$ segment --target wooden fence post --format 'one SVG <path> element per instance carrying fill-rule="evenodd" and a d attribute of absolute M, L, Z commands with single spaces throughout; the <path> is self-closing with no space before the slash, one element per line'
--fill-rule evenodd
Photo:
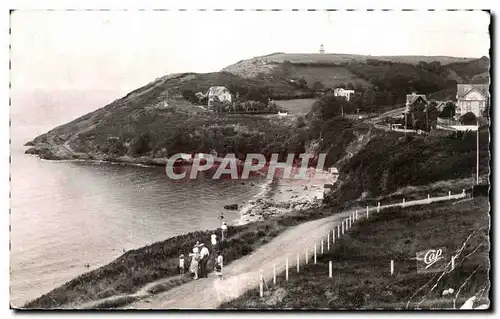
<path fill-rule="evenodd" d="M 465 189 L 463 189 L 462 193 L 462 197 L 465 197 L 466 196 Z"/>
<path fill-rule="evenodd" d="M 405 199 L 403 196 L 402 205 L 403 209 L 405 206 Z"/>
<path fill-rule="evenodd" d="M 327 249 L 329 252 L 330 248 L 330 232 L 328 232 L 327 243 Z"/>
<path fill-rule="evenodd" d="M 285 266 L 286 270 L 285 273 L 286 277 L 286 281 L 288 281 L 289 277 L 289 261 L 287 256 L 286 261 L 286 268 Z"/>
<path fill-rule="evenodd" d="M 380 202 L 378 202 L 377 211 L 378 212 L 380 212 Z"/>
<path fill-rule="evenodd" d="M 358 212 L 356 209 L 355 214 L 355 219 L 358 220 Z"/>
<path fill-rule="evenodd" d="M 273 264 L 273 285 L 276 285 L 276 266 L 277 265 Z"/>
<path fill-rule="evenodd" d="M 366 209 L 366 217 L 369 218 L 369 208 L 367 204 Z"/>
<path fill-rule="evenodd" d="M 314 264 L 318 263 L 317 262 L 317 246 L 318 245 L 314 244 Z"/>
<path fill-rule="evenodd" d="M 305 264 L 308 264 L 308 250 L 306 247 L 305 252 Z"/>
<path fill-rule="evenodd" d="M 454 254 L 451 258 L 451 270 L 454 270 L 455 266 L 455 258 Z"/>
<path fill-rule="evenodd" d="M 345 219 L 344 221 L 342 221 L 341 227 L 342 225 L 341 229 L 342 227 L 342 235 L 344 235 L 344 225 Z"/>
<path fill-rule="evenodd" d="M 451 198 L 451 191 L 450 190 L 448 195 L 450 200 Z"/>
<path fill-rule="evenodd" d="M 337 239 L 340 238 L 340 225 L 337 225 Z M 335 243 L 335 239 L 334 237 L 334 241 Z"/>
<path fill-rule="evenodd" d="M 259 279 L 260 279 L 259 286 L 260 290 L 259 288 L 259 294 L 262 299 L 263 295 L 263 278 L 262 269 L 260 270 Z"/>
<path fill-rule="evenodd" d="M 322 237 L 321 244 L 321 255 L 325 254 L 324 253 L 324 241 Z"/>
<path fill-rule="evenodd" d="M 329 278 L 332 278 L 332 261 L 329 261 Z"/>
<path fill-rule="evenodd" d="M 427 202 L 430 204 L 431 200 L 430 202 L 430 194 L 428 194 Z"/>
<path fill-rule="evenodd" d="M 391 274 L 392 276 L 394 273 L 394 260 L 391 260 L 390 268 Z"/>

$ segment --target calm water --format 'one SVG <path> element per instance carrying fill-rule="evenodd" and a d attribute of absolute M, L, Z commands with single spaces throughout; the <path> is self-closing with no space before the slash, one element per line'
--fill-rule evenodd
<path fill-rule="evenodd" d="M 11 301 L 13 306 L 19 306 L 64 283 L 78 275 L 108 263 L 122 254 L 124 250 L 133 249 L 189 231 L 216 228 L 220 222 L 218 218 L 221 211 L 225 212 L 226 220 L 236 220 L 239 216 L 238 211 L 225 211 L 223 205 L 230 203 L 243 204 L 262 190 L 261 183 L 243 185 L 239 181 L 202 179 L 186 182 L 176 182 L 168 179 L 162 168 L 139 167 L 81 162 L 58 162 L 46 161 L 24 154 L 23 143 L 55 126 L 40 119 L 51 115 L 36 113 L 34 107 L 31 113 L 13 112 L 11 135 Z M 53 122 L 61 125 L 61 113 L 58 108 L 53 115 L 57 120 Z M 33 125 L 37 120 L 41 125 Z M 90 269 L 84 266 L 90 264 Z"/>

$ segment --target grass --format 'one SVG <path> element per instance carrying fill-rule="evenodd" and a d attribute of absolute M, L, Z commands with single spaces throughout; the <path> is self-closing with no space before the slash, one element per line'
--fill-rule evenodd
<path fill-rule="evenodd" d="M 275 101 L 278 106 L 283 108 L 285 110 L 295 115 L 304 115 L 310 112 L 312 104 L 317 100 L 315 99 L 295 99 L 291 100 L 281 100 Z"/>
<path fill-rule="evenodd" d="M 457 301 L 458 308 L 468 298 L 477 294 L 483 302 L 487 302 L 490 284 L 489 277 L 489 207 L 488 198 L 482 197 L 453 203 L 442 203 L 404 209 L 397 208 L 385 210 L 379 215 L 367 220 L 361 220 L 342 238 L 337 242 L 332 250 L 319 257 L 316 266 L 312 262 L 301 267 L 301 271 L 298 275 L 291 267 L 289 281 L 285 282 L 283 274 L 279 274 L 277 287 L 268 282 L 270 289 L 261 299 L 257 289 L 249 291 L 246 295 L 222 305 L 223 309 L 306 309 L 386 309 L 405 308 L 410 299 L 409 308 L 451 308 L 453 299 L 441 297 L 443 289 L 453 288 L 456 294 L 460 291 Z M 420 274 L 416 272 L 415 254 L 419 251 L 443 246 L 447 248 L 446 258 L 450 258 L 450 254 L 460 249 L 466 241 L 465 248 L 456 260 L 456 269 L 444 275 L 432 292 L 431 289 L 441 273 Z M 333 279 L 328 278 L 328 261 L 333 261 Z M 389 268 L 390 260 L 395 260 L 395 275 L 391 277 Z"/>
<path fill-rule="evenodd" d="M 71 304 L 89 302 L 124 294 L 132 294 L 149 283 L 164 278 L 178 276 L 178 257 L 181 253 L 188 254 L 197 241 L 208 243 L 213 230 L 194 232 L 178 236 L 135 250 L 129 251 L 112 262 L 95 270 L 85 273 L 57 288 L 26 304 L 21 308 L 58 308 Z M 228 227 L 228 240 L 221 245 L 226 264 L 249 254 L 287 229 L 307 220 L 324 217 L 326 213 L 323 209 L 312 212 L 299 212 L 277 218 L 273 218 L 240 226 Z M 153 294 L 168 290 L 191 279 L 184 277 L 151 287 L 148 291 Z M 125 297 L 104 304 L 124 303 L 136 300 L 130 297 Z M 206 268 L 211 271 L 213 267 L 210 260 Z"/>
<path fill-rule="evenodd" d="M 430 184 L 445 180 L 470 179 L 476 167 L 476 134 L 465 134 L 462 138 L 434 136 L 414 137 L 406 139 L 402 135 L 389 132 L 379 133 L 377 137 L 372 138 L 364 148 L 353 156 L 349 162 L 343 166 L 339 176 L 341 185 L 339 191 L 328 196 L 326 202 L 337 203 L 341 198 L 347 206 L 351 205 L 351 201 L 356 201 L 366 197 L 375 198 L 389 195 L 407 186 L 424 187 Z M 489 175 L 489 130 L 480 130 L 480 172 L 481 176 Z"/>

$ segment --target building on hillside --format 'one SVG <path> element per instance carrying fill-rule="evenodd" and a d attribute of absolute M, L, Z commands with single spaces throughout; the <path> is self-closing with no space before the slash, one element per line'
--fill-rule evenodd
<path fill-rule="evenodd" d="M 325 45 L 321 44 L 319 52 L 320 54 L 324 54 L 325 50 L 324 51 L 324 46 Z"/>
<path fill-rule="evenodd" d="M 232 102 L 232 97 L 231 93 L 226 87 L 222 86 L 213 86 L 207 91 L 208 105 L 209 107 L 214 106 L 217 99 L 224 104 L 228 103 L 229 104 L 233 103 Z"/>
<path fill-rule="evenodd" d="M 349 90 L 341 88 L 335 88 L 334 91 L 334 96 L 338 96 L 345 97 L 347 101 L 350 101 L 351 97 L 351 96 L 355 94 L 355 91 L 353 90 Z"/>
<path fill-rule="evenodd" d="M 456 116 L 460 117 L 461 116 L 469 112 L 474 113 L 478 117 L 482 116 L 483 112 L 490 103 L 489 98 L 489 84 L 457 84 L 457 103 Z"/>
<path fill-rule="evenodd" d="M 444 109 L 447 103 L 451 101 L 432 101 L 436 103 L 436 109 L 441 113 Z"/>
<path fill-rule="evenodd" d="M 411 94 L 407 94 L 406 97 L 406 112 L 409 112 L 411 109 L 412 108 L 420 104 L 427 107 L 428 103 L 426 96 L 423 94 L 419 94 L 413 93 Z"/>

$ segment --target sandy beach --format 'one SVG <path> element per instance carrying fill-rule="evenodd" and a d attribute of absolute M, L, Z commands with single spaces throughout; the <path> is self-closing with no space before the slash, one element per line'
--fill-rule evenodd
<path fill-rule="evenodd" d="M 307 174 L 308 179 L 280 179 L 268 180 L 261 186 L 262 190 L 249 201 L 243 205 L 240 211 L 241 217 L 234 224 L 241 225 L 255 221 L 264 220 L 270 217 L 308 209 L 314 207 L 320 207 L 323 198 L 324 184 L 328 183 L 333 184 L 338 176 L 324 171 L 309 170 Z"/>

